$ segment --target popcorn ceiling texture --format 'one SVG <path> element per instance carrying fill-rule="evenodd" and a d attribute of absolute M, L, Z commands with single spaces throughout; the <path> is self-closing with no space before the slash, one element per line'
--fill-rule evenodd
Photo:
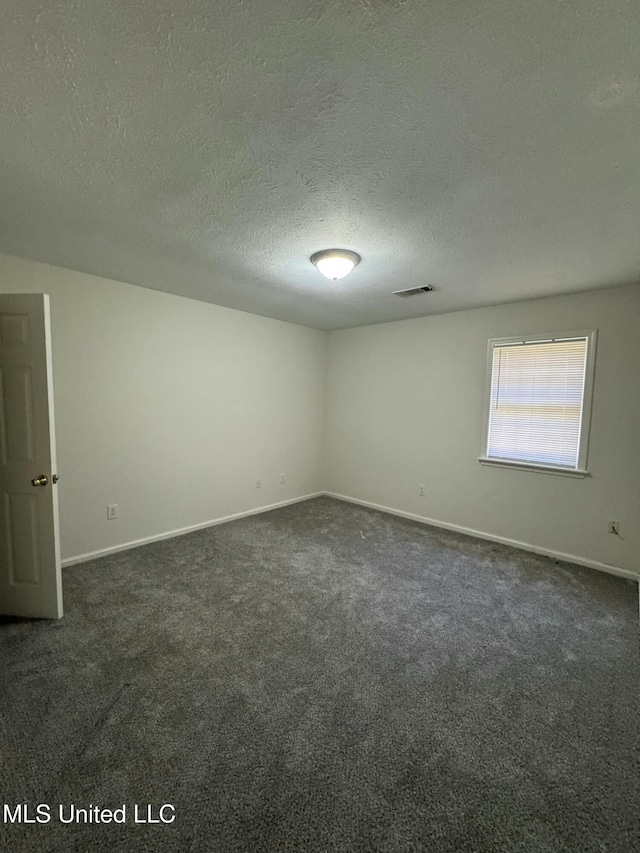
<path fill-rule="evenodd" d="M 337 328 L 636 281 L 640 268 L 637 226 L 640 203 L 639 137 L 640 127 L 640 5 L 634 0 L 515 1 L 385 0 L 240 2 L 236 0 L 159 0 L 133 3 L 122 0 L 4 0 L 0 41 L 0 193 L 0 251 L 320 328 Z M 308 263 L 310 253 L 334 245 L 359 251 L 364 261 L 346 280 L 330 284 Z M 428 296 L 399 301 L 390 291 L 430 283 L 438 289 Z"/>

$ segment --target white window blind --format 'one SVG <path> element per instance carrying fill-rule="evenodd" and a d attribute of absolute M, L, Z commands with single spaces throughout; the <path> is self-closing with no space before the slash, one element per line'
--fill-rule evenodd
<path fill-rule="evenodd" d="M 580 445 L 589 337 L 585 336 L 567 339 L 494 343 L 492 351 L 490 405 L 486 454 L 488 459 L 508 460 L 577 469 L 580 455 Z"/>

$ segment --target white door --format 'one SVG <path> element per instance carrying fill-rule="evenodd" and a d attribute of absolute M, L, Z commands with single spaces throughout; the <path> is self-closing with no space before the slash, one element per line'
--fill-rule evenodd
<path fill-rule="evenodd" d="M 0 614 L 28 617 L 60 618 L 63 614 L 58 511 L 51 353 L 49 297 L 43 294 L 0 294 Z"/>

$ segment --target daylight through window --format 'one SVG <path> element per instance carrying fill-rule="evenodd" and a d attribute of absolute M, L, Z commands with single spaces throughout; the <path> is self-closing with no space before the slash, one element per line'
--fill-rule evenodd
<path fill-rule="evenodd" d="M 591 385 L 590 368 L 594 332 L 569 337 L 529 340 L 497 340 L 491 342 L 489 354 L 491 382 L 485 459 L 576 470 L 584 467 L 586 460 L 586 416 L 588 412 L 587 387 Z"/>

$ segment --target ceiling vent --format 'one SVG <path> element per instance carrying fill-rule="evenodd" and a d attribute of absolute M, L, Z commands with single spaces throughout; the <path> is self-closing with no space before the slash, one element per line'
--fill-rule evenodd
<path fill-rule="evenodd" d="M 421 293 L 427 293 L 433 291 L 433 287 L 429 285 L 418 287 L 395 291 L 394 290 L 393 295 L 397 295 L 401 297 L 407 297 L 420 294 Z"/>

